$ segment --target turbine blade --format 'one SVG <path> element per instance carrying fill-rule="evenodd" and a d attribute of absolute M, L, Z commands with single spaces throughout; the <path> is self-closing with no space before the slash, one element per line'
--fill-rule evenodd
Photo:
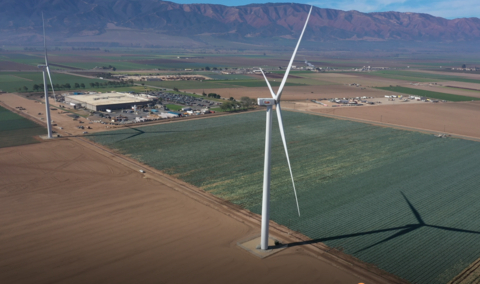
<path fill-rule="evenodd" d="M 47 52 L 46 41 L 46 37 L 45 28 L 43 12 L 42 13 L 42 18 L 43 30 L 44 42 L 45 58 L 45 65 L 48 66 Z"/>
<path fill-rule="evenodd" d="M 303 35 L 308 23 L 311 12 L 313 8 L 313 6 L 311 6 L 310 10 L 308 15 L 303 29 L 300 37 L 294 51 L 286 71 L 283 79 L 279 88 L 277 92 L 277 100 L 280 101 L 280 98 L 283 91 L 284 86 L 288 77 L 289 73 L 295 57 L 299 46 L 302 39 Z"/>
<path fill-rule="evenodd" d="M 279 126 L 281 136 L 284 147 L 285 152 L 290 173 L 292 181 L 295 198 L 298 212 L 298 213 L 300 217 L 300 210 L 294 180 L 288 152 L 286 140 L 284 130 L 282 117 L 280 103 L 276 103 L 276 110 Z"/>
<path fill-rule="evenodd" d="M 260 70 L 264 77 L 268 87 L 270 91 L 273 98 L 274 99 L 276 99 L 277 96 L 276 95 L 273 91 L 273 90 L 266 76 L 261 68 L 260 69 Z"/>
<path fill-rule="evenodd" d="M 53 96 L 56 102 L 56 96 L 55 94 L 52 80 L 48 64 L 46 67 L 46 68 L 50 83 L 51 83 L 52 93 L 53 91 Z"/>

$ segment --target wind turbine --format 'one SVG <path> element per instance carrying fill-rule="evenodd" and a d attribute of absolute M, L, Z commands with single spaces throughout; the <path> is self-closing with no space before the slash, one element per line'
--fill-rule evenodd
<path fill-rule="evenodd" d="M 38 65 L 37 67 L 42 69 L 44 86 L 45 101 L 46 111 L 47 124 L 48 134 L 48 138 L 52 138 L 52 130 L 51 121 L 50 110 L 48 94 L 47 75 L 49 79 L 54 97 L 56 98 L 55 95 L 54 91 L 53 84 L 49 68 L 48 61 L 46 42 L 45 27 L 43 13 L 42 11 L 42 15 L 43 33 L 44 39 L 45 61 L 45 65 Z"/>
<path fill-rule="evenodd" d="M 268 250 L 269 220 L 269 209 L 270 187 L 271 165 L 271 137 L 272 115 L 272 106 L 276 105 L 276 112 L 278 120 L 280 132 L 289 168 L 293 186 L 298 213 L 300 217 L 300 210 L 291 167 L 288 152 L 285 136 L 281 112 L 280 99 L 297 51 L 306 28 L 313 6 L 311 6 L 305 24 L 286 71 L 280 86 L 275 95 L 270 84 L 261 67 L 260 70 L 263 75 L 272 96 L 272 99 L 268 98 L 258 98 L 258 105 L 267 106 L 266 115 L 266 128 L 265 151 L 264 174 L 263 187 L 262 210 L 261 237 L 261 242 L 260 246 L 262 250 Z"/>

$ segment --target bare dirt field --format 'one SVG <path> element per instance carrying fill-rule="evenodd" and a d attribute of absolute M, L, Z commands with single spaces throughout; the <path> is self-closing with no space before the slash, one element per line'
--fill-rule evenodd
<path fill-rule="evenodd" d="M 284 91 L 282 95 L 282 100 L 299 100 L 316 99 L 329 98 L 358 97 L 362 96 L 373 97 L 383 97 L 387 93 L 386 91 L 370 88 L 362 89 L 359 87 L 355 87 L 343 85 L 324 85 L 320 86 L 295 86 L 285 87 Z M 271 97 L 267 86 L 263 87 L 239 88 L 209 89 L 196 89 L 184 90 L 191 93 L 202 93 L 203 90 L 207 93 L 216 93 L 226 98 L 233 97 L 239 99 L 244 96 L 247 96 L 251 98 L 266 98 Z M 273 88 L 274 92 L 279 88 Z"/>
<path fill-rule="evenodd" d="M 398 84 L 399 80 L 394 80 L 380 77 L 368 76 L 367 77 L 368 73 L 354 72 L 344 74 L 346 73 L 321 73 L 301 74 L 306 77 L 317 79 L 339 84 L 359 84 L 363 87 L 385 87 Z"/>
<path fill-rule="evenodd" d="M 366 73 L 358 72 L 357 76 L 362 79 L 358 79 L 360 80 L 364 80 L 371 83 L 370 84 L 366 86 L 385 87 L 392 85 L 398 85 L 403 84 L 407 81 L 396 79 L 386 78 L 375 76 L 375 73 Z"/>
<path fill-rule="evenodd" d="M 420 72 L 434 74 L 451 76 L 455 76 L 472 79 L 480 80 L 480 74 L 471 73 L 455 72 L 434 71 L 432 70 L 412 70 L 410 71 L 416 72 Z"/>
<path fill-rule="evenodd" d="M 14 71 L 39 71 L 39 69 L 37 67 L 25 64 L 18 63 L 14 62 L 6 61 L 0 61 L 0 71 L 7 71 L 5 70 Z"/>
<path fill-rule="evenodd" d="M 260 259 L 235 245 L 238 241 L 259 231 L 259 224 L 230 217 L 236 213 L 226 207 L 198 197 L 194 199 L 181 188 L 187 187 L 169 178 L 165 178 L 147 170 L 147 174 L 142 174 L 132 165 L 113 154 L 101 154 L 79 138 L 55 140 L 38 144 L 0 149 L 0 255 L 0 283 L 10 284 L 29 283 L 271 283 L 393 283 L 364 271 L 354 275 L 346 270 L 340 262 L 334 266 L 325 258 L 308 250 L 309 245 L 292 247 L 264 259 Z M 358 272 L 358 267 L 350 264 L 349 270 Z"/>
<path fill-rule="evenodd" d="M 81 135 L 85 131 L 90 132 L 105 131 L 107 126 L 99 124 L 88 124 L 88 120 L 80 116 L 76 121 L 68 114 L 72 114 L 59 109 L 56 110 L 51 110 L 51 115 L 53 122 L 58 125 L 53 127 L 53 131 L 60 131 L 59 127 L 62 127 L 64 132 L 73 135 Z M 0 102 L 11 108 L 22 107 L 26 109 L 22 112 L 25 116 L 38 121 L 45 122 L 45 104 L 39 101 L 32 100 L 10 93 L 0 94 Z M 59 104 L 50 99 L 51 108 L 55 108 Z M 84 130 L 76 128 L 82 124 L 85 128 Z M 86 129 L 88 125 L 93 129 Z M 84 123 L 80 123 L 81 120 Z"/>
<path fill-rule="evenodd" d="M 291 108 L 289 109 L 303 110 L 343 117 L 363 120 L 407 127 L 422 129 L 466 136 L 480 138 L 480 121 L 480 102 L 475 102 L 437 103 L 397 104 L 373 106 L 336 108 L 324 107 L 311 103 L 292 103 L 284 102 L 282 105 L 284 109 Z"/>

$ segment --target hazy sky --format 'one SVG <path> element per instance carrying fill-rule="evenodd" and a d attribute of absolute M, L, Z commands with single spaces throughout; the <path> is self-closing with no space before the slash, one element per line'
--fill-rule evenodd
<path fill-rule="evenodd" d="M 311 4 L 321 8 L 329 8 L 343 10 L 347 11 L 352 10 L 356 10 L 362 12 L 376 12 L 389 11 L 412 12 L 425 13 L 450 19 L 465 17 L 476 17 L 480 18 L 480 0 L 296 0 L 295 3 Z M 173 2 L 185 4 L 194 3 L 204 3 L 219 4 L 231 6 L 247 5 L 252 3 L 283 2 L 290 3 L 293 1 L 284 1 L 280 0 L 274 1 L 244 0 L 233 0 L 227 1 L 223 0 L 169 0 Z"/>

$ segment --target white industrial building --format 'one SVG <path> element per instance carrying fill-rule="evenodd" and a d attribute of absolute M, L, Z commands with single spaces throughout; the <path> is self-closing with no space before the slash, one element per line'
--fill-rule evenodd
<path fill-rule="evenodd" d="M 127 93 L 99 93 L 95 94 L 69 95 L 65 96 L 65 102 L 73 106 L 78 106 L 79 105 L 86 108 L 90 110 L 99 111 L 104 111 L 108 109 L 112 110 L 115 109 L 129 109 L 134 106 L 147 105 L 153 103 L 152 98 L 140 95 L 135 95 Z"/>

